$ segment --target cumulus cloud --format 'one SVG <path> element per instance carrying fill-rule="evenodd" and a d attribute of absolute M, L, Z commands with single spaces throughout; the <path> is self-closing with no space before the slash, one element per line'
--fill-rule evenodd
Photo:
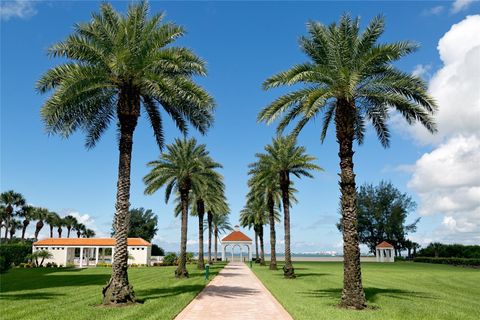
<path fill-rule="evenodd" d="M 407 166 L 412 174 L 408 186 L 418 193 L 420 200 L 419 214 L 425 216 L 439 214 L 443 216 L 441 226 L 427 237 L 438 241 L 471 243 L 480 239 L 480 65 L 480 15 L 469 16 L 451 28 L 439 41 L 438 49 L 443 65 L 432 77 L 429 83 L 429 91 L 437 100 L 439 107 L 436 117 L 439 131 L 434 137 L 418 126 L 410 130 L 410 134 L 420 142 L 434 146 L 433 150 L 423 155 L 412 165 Z"/>
<path fill-rule="evenodd" d="M 452 5 L 451 12 L 453 13 L 457 13 L 466 9 L 469 5 L 475 1 L 476 0 L 455 0 L 453 4 Z"/>
<path fill-rule="evenodd" d="M 444 11 L 445 7 L 443 6 L 436 6 L 431 8 L 430 8 L 423 11 L 423 14 L 429 16 L 434 15 L 438 15 L 442 13 Z"/>
<path fill-rule="evenodd" d="M 413 75 L 421 77 L 428 76 L 429 76 L 429 70 L 431 69 L 431 65 L 425 65 L 419 64 L 415 66 L 412 72 Z"/>
<path fill-rule="evenodd" d="M 35 8 L 35 1 L 14 0 L 16 1 L 2 1 L 0 4 L 0 18 L 7 21 L 12 18 L 17 18 L 26 19 L 35 15 L 38 12 Z"/>
<path fill-rule="evenodd" d="M 96 237 L 110 237 L 109 230 L 99 229 L 95 220 L 91 215 L 87 214 L 82 214 L 78 211 L 69 209 L 66 209 L 61 211 L 60 210 L 59 215 L 62 217 L 66 217 L 64 216 L 70 215 L 76 218 L 78 222 L 83 224 L 87 227 L 86 228 L 90 229 L 94 231 L 96 235 Z"/>

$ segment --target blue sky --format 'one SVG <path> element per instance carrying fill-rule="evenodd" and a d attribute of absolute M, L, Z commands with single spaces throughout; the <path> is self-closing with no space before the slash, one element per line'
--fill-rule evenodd
<path fill-rule="evenodd" d="M 480 119 L 477 111 L 480 107 L 475 90 L 476 65 L 467 58 L 477 54 L 478 33 L 471 30 L 476 27 L 480 3 L 468 1 L 346 2 L 167 2 L 151 1 L 151 12 L 166 11 L 166 19 L 184 26 L 189 33 L 175 44 L 189 47 L 208 62 L 208 77 L 197 80 L 214 96 L 217 103 L 214 127 L 203 138 L 191 129 L 191 135 L 207 145 L 213 157 L 223 165 L 232 222 L 236 223 L 246 195 L 247 166 L 274 134 L 276 127 L 256 123 L 256 116 L 259 110 L 287 90 L 281 89 L 264 92 L 260 84 L 269 76 L 307 59 L 299 49 L 297 39 L 306 33 L 305 23 L 311 19 L 327 24 L 337 20 L 345 11 L 362 18 L 362 27 L 375 15 L 382 14 L 386 17 L 386 31 L 381 41 L 415 40 L 421 44 L 420 50 L 397 64 L 404 71 L 417 73 L 430 82 L 433 95 L 446 72 L 449 79 L 464 75 L 471 85 L 465 104 L 474 112 L 456 127 L 447 120 L 442 120 L 438 139 L 428 137 L 420 130 L 407 128 L 393 114 L 391 123 L 393 134 L 390 149 L 383 149 L 372 132 L 368 132 L 364 146 L 356 148 L 355 167 L 358 184 L 391 180 L 399 189 L 412 195 L 420 207 L 408 220 L 423 217 L 413 239 L 425 244 L 433 240 L 468 243 L 480 241 L 480 204 L 475 200 L 480 188 L 480 179 L 475 174 L 462 183 L 439 182 L 439 173 L 451 167 L 446 155 L 452 154 L 447 147 L 465 145 L 461 150 L 471 156 L 463 162 L 452 160 L 460 174 L 468 168 L 478 171 L 474 163 L 479 154 L 478 136 Z M 96 148 L 88 151 L 83 147 L 84 137 L 76 133 L 68 140 L 46 135 L 39 114 L 40 108 L 45 98 L 34 91 L 35 81 L 49 68 L 62 61 L 46 57 L 46 49 L 72 32 L 72 24 L 89 20 L 91 12 L 98 10 L 99 1 L 78 2 L 58 1 L 35 2 L 7 1 L 1 5 L 1 191 L 13 189 L 24 194 L 30 204 L 46 207 L 63 215 L 73 213 L 100 235 L 109 234 L 114 208 L 118 156 L 115 127 L 110 128 Z M 311 123 L 299 137 L 299 143 L 318 159 L 317 163 L 326 170 L 311 180 L 296 181 L 299 203 L 292 210 L 292 248 L 293 252 L 330 250 L 341 251 L 341 235 L 337 230 L 339 193 L 337 179 L 338 168 L 337 145 L 331 132 L 323 146 L 319 140 L 319 125 Z M 158 157 L 159 153 L 147 122 L 142 118 L 135 133 L 132 169 L 131 206 L 152 208 L 159 216 L 159 230 L 155 241 L 168 250 L 178 250 L 180 223 L 173 217 L 172 204 L 165 204 L 163 192 L 145 197 L 142 179 L 147 172 L 146 163 Z M 189 249 L 196 250 L 196 221 L 191 217 L 189 227 Z M 442 116 L 457 107 L 439 93 Z M 165 121 L 167 143 L 180 135 L 171 122 Z M 458 209 L 466 190 L 472 194 L 470 207 Z M 451 194 L 459 194 L 455 199 L 446 199 L 458 206 L 435 206 Z M 115 1 L 114 6 L 124 13 L 128 2 Z M 430 171 L 430 161 L 439 166 L 434 173 Z M 463 58 L 467 67 L 463 69 L 457 66 Z M 278 227 L 278 240 L 283 238 L 283 231 Z M 473 121 L 466 133 L 465 121 Z M 474 70 L 470 79 L 465 70 Z M 467 42 L 463 37 L 470 34 L 472 38 Z"/>

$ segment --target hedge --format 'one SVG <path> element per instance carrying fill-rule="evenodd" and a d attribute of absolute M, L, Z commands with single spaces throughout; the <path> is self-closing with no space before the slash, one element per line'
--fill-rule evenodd
<path fill-rule="evenodd" d="M 480 259 L 480 245 L 470 245 L 452 244 L 430 243 L 427 247 L 422 249 L 418 252 L 417 256 L 422 257 L 431 257 L 450 258 L 454 257 L 459 258 Z"/>
<path fill-rule="evenodd" d="M 12 264 L 16 265 L 20 265 L 22 263 L 27 262 L 27 256 L 32 253 L 32 248 L 31 244 L 19 243 L 13 244 L 4 244 L 0 245 L 0 257 L 2 257 L 1 266 L 1 272 L 6 271 Z"/>
<path fill-rule="evenodd" d="M 449 258 L 445 258 L 425 257 L 417 257 L 412 260 L 415 262 L 430 263 L 441 264 L 445 264 L 459 266 L 480 266 L 480 259 L 474 258 L 470 259 L 466 258 L 457 258 L 453 257 Z"/>

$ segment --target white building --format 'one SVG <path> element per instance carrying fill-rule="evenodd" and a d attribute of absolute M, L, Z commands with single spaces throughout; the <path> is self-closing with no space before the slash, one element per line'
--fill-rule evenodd
<path fill-rule="evenodd" d="M 222 261 L 234 261 L 234 248 L 239 246 L 240 252 L 240 261 L 243 261 L 243 250 L 245 246 L 247 248 L 248 256 L 248 261 L 252 261 L 252 239 L 247 236 L 239 230 L 239 226 L 237 224 L 233 232 L 232 232 L 221 240 L 221 247 Z M 231 251 L 231 260 L 226 257 L 226 250 L 230 245 Z"/>
<path fill-rule="evenodd" d="M 99 262 L 108 263 L 112 263 L 114 254 L 115 239 L 111 238 L 48 238 L 33 243 L 33 252 L 41 250 L 49 251 L 52 255 L 52 259 L 45 259 L 44 264 L 49 263 L 55 263 L 60 266 L 74 265 L 79 267 L 96 266 Z M 129 259 L 127 264 L 150 265 L 151 249 L 151 243 L 148 242 L 141 238 L 128 238 L 127 242 Z"/>
<path fill-rule="evenodd" d="M 379 262 L 394 262 L 394 246 L 389 243 L 385 241 L 382 242 L 376 246 L 376 261 Z"/>

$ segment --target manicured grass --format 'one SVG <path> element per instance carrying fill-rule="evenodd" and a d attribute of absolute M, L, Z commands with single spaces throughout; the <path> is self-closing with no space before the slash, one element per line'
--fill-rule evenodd
<path fill-rule="evenodd" d="M 277 271 L 271 271 L 266 267 L 254 266 L 253 270 L 264 284 L 295 319 L 349 319 L 353 320 L 364 319 L 429 319 L 433 320 L 444 319 L 479 319 L 480 311 L 480 270 L 453 266 L 416 263 L 362 263 L 362 273 L 366 295 L 370 308 L 362 311 L 346 310 L 337 307 L 341 296 L 343 273 L 343 265 L 339 262 L 295 262 L 294 267 L 298 278 L 291 280 L 284 279 L 281 268 Z"/>
<path fill-rule="evenodd" d="M 12 269 L 0 276 L 0 307 L 2 320 L 12 319 L 54 319 L 58 320 L 95 319 L 171 319 L 181 311 L 205 286 L 207 282 L 204 278 L 204 272 L 196 269 L 196 265 L 188 265 L 190 279 L 174 279 L 174 267 L 153 267 L 133 268 L 129 269 L 129 278 L 134 288 L 137 298 L 143 300 L 143 304 L 129 307 L 109 308 L 98 306 L 101 302 L 101 290 L 108 280 L 111 272 L 111 268 L 67 269 L 53 269 L 49 268 L 29 269 Z M 216 264 L 211 266 L 211 279 L 220 271 L 224 264 Z"/>

